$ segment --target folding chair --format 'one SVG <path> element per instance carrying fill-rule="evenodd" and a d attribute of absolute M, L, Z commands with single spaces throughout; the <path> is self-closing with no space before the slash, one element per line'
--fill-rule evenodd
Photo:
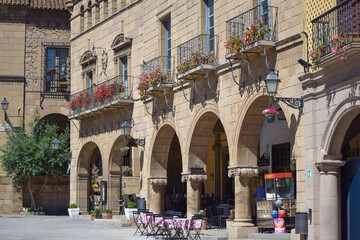
<path fill-rule="evenodd" d="M 191 218 L 190 227 L 189 229 L 186 237 L 192 239 L 201 239 L 200 236 L 201 231 L 203 222 L 203 215 L 199 214 L 196 214 Z M 192 229 L 195 233 L 193 237 L 191 235 L 191 231 Z"/>
<path fill-rule="evenodd" d="M 136 232 L 140 232 L 140 236 L 142 236 L 144 232 L 144 230 L 143 225 L 140 218 L 140 212 L 138 211 L 134 211 L 133 214 L 134 222 L 137 228 L 133 236 L 134 236 L 138 233 Z"/>

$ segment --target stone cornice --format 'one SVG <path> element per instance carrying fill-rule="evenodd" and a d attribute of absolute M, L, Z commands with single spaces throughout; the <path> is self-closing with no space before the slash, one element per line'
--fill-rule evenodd
<path fill-rule="evenodd" d="M 155 176 L 152 176 L 148 177 L 148 179 L 151 185 L 159 185 L 163 186 L 167 185 L 167 177 L 159 177 Z"/>
<path fill-rule="evenodd" d="M 207 180 L 207 174 L 206 172 L 200 173 L 183 172 L 182 174 L 181 172 L 181 181 L 184 182 L 203 182 Z"/>
<path fill-rule="evenodd" d="M 258 170 L 258 166 L 254 165 L 233 165 L 228 167 L 228 176 L 231 177 L 239 176 L 242 177 L 250 177 L 257 176 L 259 172 Z"/>
<path fill-rule="evenodd" d="M 346 162 L 347 161 L 339 160 L 322 160 L 314 163 L 317 168 L 318 168 L 321 174 L 336 173 L 338 173 L 339 168 L 343 166 Z"/>

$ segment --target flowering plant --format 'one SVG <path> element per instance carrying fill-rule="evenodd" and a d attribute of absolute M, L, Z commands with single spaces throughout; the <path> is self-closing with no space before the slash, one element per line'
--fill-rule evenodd
<path fill-rule="evenodd" d="M 312 68 L 313 70 L 317 70 L 318 68 L 317 66 L 319 65 L 321 57 L 324 55 L 324 48 L 323 39 L 321 37 L 315 36 L 316 40 L 317 38 L 318 43 L 317 47 L 314 49 L 313 50 L 310 55 L 310 59 L 312 62 Z"/>
<path fill-rule="evenodd" d="M 122 169 L 122 175 L 125 176 L 131 176 L 132 174 L 132 169 L 128 166 L 123 166 Z"/>
<path fill-rule="evenodd" d="M 91 209 L 90 214 L 94 216 L 99 215 L 101 211 L 100 210 L 99 208 L 94 209 L 96 210 L 92 210 Z"/>
<path fill-rule="evenodd" d="M 69 105 L 69 107 L 73 110 L 75 110 L 78 105 L 78 107 L 85 106 L 90 102 L 90 100 L 88 92 L 84 92 L 86 93 L 81 93 L 76 97 L 78 98 L 73 99 Z"/>
<path fill-rule="evenodd" d="M 97 101 L 105 99 L 113 95 L 115 95 L 116 91 L 116 90 L 119 86 L 118 83 L 115 82 L 109 85 L 108 85 L 105 83 L 99 86 L 93 94 L 94 96 L 94 100 Z"/>
<path fill-rule="evenodd" d="M 229 219 L 234 220 L 235 218 L 235 209 L 231 209 L 230 212 Z"/>
<path fill-rule="evenodd" d="M 30 212 L 31 211 L 30 208 L 22 207 L 18 209 L 21 211 L 19 212 Z"/>
<path fill-rule="evenodd" d="M 200 210 L 199 213 L 200 214 L 204 216 L 205 218 L 206 214 L 206 210 Z"/>
<path fill-rule="evenodd" d="M 265 115 L 266 117 L 269 116 L 274 116 L 274 117 L 280 113 L 275 109 L 273 108 L 268 108 L 264 110 L 263 109 L 262 114 Z"/>
<path fill-rule="evenodd" d="M 245 50 L 247 46 L 248 46 L 252 43 L 253 43 L 262 39 L 264 39 L 265 35 L 266 34 L 270 33 L 271 29 L 265 26 L 264 23 L 266 19 L 264 17 L 261 22 L 261 20 L 259 20 L 255 25 L 253 24 L 246 28 L 246 30 L 244 34 L 245 38 L 241 38 L 239 37 L 241 36 L 232 34 L 230 35 L 228 40 L 224 42 L 224 47 L 230 51 L 230 53 L 238 53 L 242 50 Z"/>
<path fill-rule="evenodd" d="M 192 52 L 190 58 L 184 58 L 182 63 L 178 66 L 175 68 L 177 69 L 176 76 L 185 72 L 202 64 L 208 64 L 209 62 L 209 57 L 206 55 L 198 53 L 200 52 L 194 51 L 196 52 Z"/>
<path fill-rule="evenodd" d="M 342 37 L 337 36 L 339 35 L 333 35 L 332 38 L 333 42 L 332 49 L 332 54 L 340 55 L 341 56 L 340 59 L 343 60 L 347 58 L 345 57 L 344 56 L 344 55 L 348 49 L 346 43 L 345 39 Z"/>
<path fill-rule="evenodd" d="M 165 73 L 160 72 L 160 69 L 157 67 L 155 67 L 153 71 L 148 74 L 143 74 L 140 79 L 140 81 L 137 88 L 140 91 L 138 92 L 141 98 L 141 100 L 144 100 L 144 97 L 148 94 L 147 92 L 150 86 L 155 86 L 159 84 L 160 83 L 166 83 L 168 78 L 167 74 Z"/>

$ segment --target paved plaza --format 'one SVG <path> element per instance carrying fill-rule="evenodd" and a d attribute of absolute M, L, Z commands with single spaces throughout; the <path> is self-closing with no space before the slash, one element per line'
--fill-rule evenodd
<path fill-rule="evenodd" d="M 37 216 L 7 215 L 0 215 L 0 240 L 27 239 L 64 239 L 69 240 L 74 239 L 107 239 L 105 240 L 120 239 L 146 239 L 146 237 L 132 236 L 136 228 L 133 227 L 129 228 L 122 228 L 122 227 L 96 223 L 87 219 L 71 219 L 67 216 Z"/>

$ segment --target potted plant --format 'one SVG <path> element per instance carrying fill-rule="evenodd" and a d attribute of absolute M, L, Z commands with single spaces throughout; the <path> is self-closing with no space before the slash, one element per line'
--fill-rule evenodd
<path fill-rule="evenodd" d="M 131 168 L 127 166 L 123 166 L 122 169 L 122 175 L 125 176 L 132 176 L 132 169 Z"/>
<path fill-rule="evenodd" d="M 121 149 L 120 147 L 121 154 L 124 156 L 126 156 L 128 152 L 129 148 L 130 147 L 122 147 Z"/>
<path fill-rule="evenodd" d="M 134 202 L 129 202 L 126 208 L 125 209 L 125 215 L 127 220 L 132 220 L 133 218 L 133 212 L 136 211 L 137 211 L 137 204 Z"/>
<path fill-rule="evenodd" d="M 189 169 L 191 173 L 202 173 L 204 172 L 203 167 L 202 167 L 198 164 L 194 164 L 189 168 L 191 169 Z"/>
<path fill-rule="evenodd" d="M 78 218 L 79 214 L 80 208 L 78 208 L 76 204 L 75 205 L 74 203 L 70 205 L 70 208 L 68 208 L 68 211 L 70 218 Z"/>
<path fill-rule="evenodd" d="M 102 212 L 102 219 L 112 219 L 112 210 L 106 209 L 105 208 Z"/>
<path fill-rule="evenodd" d="M 265 119 L 270 123 L 274 121 L 275 118 L 279 113 L 276 109 L 272 108 L 268 108 L 264 110 L 263 109 L 262 114 L 265 115 Z"/>
<path fill-rule="evenodd" d="M 235 218 L 235 209 L 231 209 L 230 212 L 229 218 L 227 219 L 226 220 L 226 226 L 227 228 L 232 226 L 233 223 Z"/>
<path fill-rule="evenodd" d="M 203 220 L 201 229 L 204 230 L 208 229 L 207 228 L 207 220 L 208 220 L 206 216 L 206 210 L 201 210 L 200 209 L 199 214 L 203 215 Z"/>
<path fill-rule="evenodd" d="M 94 220 L 95 218 L 99 219 L 103 218 L 102 217 L 100 209 L 96 208 L 95 210 L 91 210 L 90 212 L 91 216 L 91 220 Z"/>

